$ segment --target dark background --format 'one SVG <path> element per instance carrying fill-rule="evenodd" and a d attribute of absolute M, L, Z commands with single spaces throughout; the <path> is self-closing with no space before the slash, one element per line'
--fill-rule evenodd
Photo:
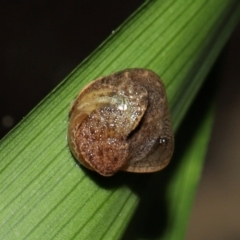
<path fill-rule="evenodd" d="M 98 0 L 42 1 L 14 1 L 0 1 L 0 85 L 0 139 L 32 109 L 67 75 L 103 41 L 129 16 L 142 4 L 145 0 L 108 0 L 102 1 Z M 217 116 L 202 178 L 193 209 L 187 235 L 187 240 L 210 239 L 240 239 L 240 155 L 240 56 L 240 27 L 238 27 L 222 52 L 214 68 L 214 74 L 219 80 L 219 86 L 217 106 Z"/>
<path fill-rule="evenodd" d="M 209 75 L 217 80 L 219 84 L 216 105 L 216 116 L 208 151 L 206 156 L 204 169 L 192 211 L 186 240 L 238 240 L 240 239 L 240 23 L 226 45 Z"/>
<path fill-rule="evenodd" d="M 65 77 L 100 44 L 128 17 L 145 1 L 143 0 L 104 0 L 106 1 L 94 0 L 47 1 L 42 0 L 34 1 L 19 1 L 0 1 L 0 85 L 0 139 L 33 108 Z"/>

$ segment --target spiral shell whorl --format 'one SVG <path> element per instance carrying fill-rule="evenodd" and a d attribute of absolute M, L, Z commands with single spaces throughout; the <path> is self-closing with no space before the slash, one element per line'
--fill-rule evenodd
<path fill-rule="evenodd" d="M 150 172 L 159 170 L 166 166 L 172 155 L 174 144 L 173 136 L 170 123 L 170 117 L 168 109 L 166 95 L 163 84 L 156 74 L 149 70 L 143 69 L 128 69 L 113 74 L 107 77 L 102 77 L 88 84 L 80 93 L 74 103 L 70 111 L 70 118 L 68 136 L 70 148 L 77 159 L 88 168 L 96 171 L 102 175 L 106 176 L 110 176 L 119 170 L 138 172 Z"/>

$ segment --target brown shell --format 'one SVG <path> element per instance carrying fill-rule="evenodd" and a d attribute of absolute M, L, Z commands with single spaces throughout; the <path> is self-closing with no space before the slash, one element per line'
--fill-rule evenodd
<path fill-rule="evenodd" d="M 160 78 L 153 72 L 148 69 L 136 69 L 123 70 L 112 74 L 106 77 L 101 77 L 87 85 L 79 94 L 72 107 L 69 114 L 70 118 L 68 133 L 68 141 L 72 152 L 79 162 L 88 168 L 95 171 L 104 176 L 110 176 L 120 170 L 131 172 L 139 172 L 143 173 L 159 171 L 167 165 L 172 157 L 174 146 L 174 139 L 171 127 L 170 118 L 165 90 L 164 86 Z"/>

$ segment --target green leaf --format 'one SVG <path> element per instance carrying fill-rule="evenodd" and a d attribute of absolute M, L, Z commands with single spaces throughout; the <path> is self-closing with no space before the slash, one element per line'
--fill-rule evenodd
<path fill-rule="evenodd" d="M 174 129 L 176 131 L 208 72 L 238 21 L 240 14 L 240 4 L 238 0 L 217 0 L 175 1 L 157 0 L 147 2 L 139 9 L 108 38 L 94 53 L 81 64 L 27 116 L 17 127 L 0 142 L 0 194 L 1 198 L 0 205 L 1 218 L 0 233 L 1 239 L 114 239 L 122 237 L 139 203 L 141 208 L 142 198 L 149 196 L 154 197 L 154 192 L 158 191 L 152 187 L 157 180 L 165 181 L 166 174 L 169 170 L 153 174 L 141 175 L 122 173 L 110 178 L 104 178 L 77 165 L 69 150 L 66 136 L 68 121 L 68 114 L 70 103 L 84 85 L 93 79 L 124 68 L 139 67 L 148 68 L 160 75 L 166 85 L 171 111 Z M 166 223 L 164 227 L 164 234 L 169 237 L 175 235 L 175 239 L 181 239 L 186 224 L 191 202 L 198 179 L 209 133 L 211 118 L 207 117 L 197 134 L 181 162 L 176 171 L 172 171 L 172 180 L 165 184 L 166 192 L 159 189 L 159 194 L 164 193 L 170 199 L 166 206 L 166 211 L 170 218 L 183 223 L 182 230 L 176 225 L 172 227 Z M 202 139 L 202 144 L 196 156 L 196 168 L 193 167 L 193 155 L 196 151 L 196 146 Z M 181 197 L 181 207 L 176 207 Z M 181 173 L 186 174 L 179 181 Z M 182 196 L 186 192 L 189 197 Z"/>

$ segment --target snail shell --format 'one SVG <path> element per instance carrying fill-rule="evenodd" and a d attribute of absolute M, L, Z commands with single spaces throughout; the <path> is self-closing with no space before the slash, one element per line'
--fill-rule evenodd
<path fill-rule="evenodd" d="M 86 167 L 99 173 L 104 176 L 110 176 L 120 170 L 139 173 L 154 172 L 162 169 L 168 164 L 172 156 L 174 147 L 174 139 L 171 127 L 170 118 L 165 90 L 164 86 L 161 80 L 154 72 L 144 69 L 128 69 L 117 72 L 105 77 L 101 77 L 92 82 L 82 89 L 72 106 L 69 115 L 70 119 L 69 123 L 68 136 L 69 145 L 72 152 L 78 161 Z"/>

